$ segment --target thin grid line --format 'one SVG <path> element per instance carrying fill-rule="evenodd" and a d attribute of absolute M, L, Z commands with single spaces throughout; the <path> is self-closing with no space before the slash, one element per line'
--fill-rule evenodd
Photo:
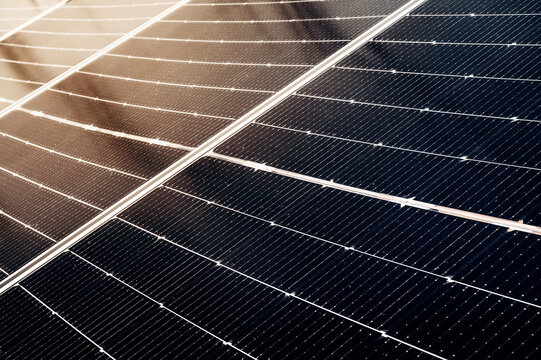
<path fill-rule="evenodd" d="M 56 32 L 56 31 L 33 30 L 21 30 L 20 33 L 37 34 L 55 35 L 68 36 L 121 36 L 127 34 L 123 32 L 64 32 L 60 31 Z"/>
<path fill-rule="evenodd" d="M 242 2 L 233 2 L 211 3 L 213 2 L 205 3 L 192 3 L 187 6 L 196 7 L 200 6 L 202 7 L 215 6 L 242 6 L 265 5 L 279 5 L 297 3 L 321 2 L 332 2 L 338 0 L 282 0 L 278 1 L 257 1 L 251 2 L 249 1 L 241 3 Z"/>
<path fill-rule="evenodd" d="M 541 79 L 524 78 L 502 77 L 497 77 L 485 76 L 470 74 L 461 75 L 457 74 L 433 73 L 419 72 L 409 71 L 405 71 L 393 69 L 390 70 L 386 69 L 362 68 L 342 66 L 336 66 L 335 69 L 339 69 L 357 71 L 379 72 L 396 74 L 413 75 L 425 76 L 444 77 L 458 78 L 475 79 L 493 80 L 512 81 L 535 82 L 541 82 Z"/>
<path fill-rule="evenodd" d="M 44 85 L 28 94 L 13 104 L 0 111 L 0 118 L 1 118 L 16 108 L 19 107 L 57 84 L 80 69 L 96 60 L 104 54 L 110 51 L 155 23 L 156 22 L 186 4 L 190 0 L 180 0 L 170 7 L 160 13 L 148 21 L 140 25 L 103 48 L 51 80 Z"/>
<path fill-rule="evenodd" d="M 212 205 L 267 223 L 284 229 L 293 232 L 348 250 L 357 252 L 364 255 L 388 262 L 443 279 L 450 283 L 456 283 L 464 286 L 528 305 L 541 308 L 539 305 L 516 298 L 462 282 L 451 278 L 451 277 L 442 275 L 409 265 L 366 252 L 351 247 L 345 246 L 329 240 L 297 230 L 233 208 L 185 192 L 169 186 L 162 186 L 170 190 L 190 197 L 206 203 Z M 50 152 L 77 161 L 81 161 L 93 166 L 106 169 L 114 172 L 118 172 L 128 176 L 143 180 L 149 180 L 146 178 L 99 164 L 88 161 L 84 161 L 75 157 L 52 150 L 46 148 L 12 136 L 1 133 L 3 135 L 24 143 L 30 146 L 34 146 L 44 151 Z M 216 154 L 210 154 L 211 157 L 258 170 L 268 171 L 264 165 L 251 163 L 240 159 L 223 156 Z M 0 210 L 0 215 L 3 215 L 46 238 L 56 243 L 57 241 L 29 225 L 6 213 Z M 74 198 L 67 194 L 61 193 L 62 195 L 83 203 L 84 202 Z M 149 139 L 147 143 L 153 143 L 153 139 Z M 38 187 L 46 187 L 38 183 Z M 268 172 L 276 173 L 274 170 Z M 58 191 L 53 189 L 54 193 Z"/>
<path fill-rule="evenodd" d="M 23 29 L 45 16 L 61 7 L 66 4 L 69 0 L 63 0 L 61 1 L 55 5 L 50 7 L 46 10 L 39 14 L 27 20 L 27 21 L 8 32 L 0 36 L 0 42 L 1 42 L 15 34 L 22 31 Z"/>
<path fill-rule="evenodd" d="M 409 206 L 425 210 L 434 211 L 457 217 L 494 225 L 506 228 L 529 233 L 541 234 L 541 228 L 537 226 L 517 222 L 512 220 L 500 218 L 442 206 L 425 202 L 415 201 L 414 199 L 401 197 L 345 185 L 338 183 L 317 178 L 251 161 L 220 154 L 211 151 L 208 155 L 209 156 L 229 162 L 252 168 L 256 170 L 261 170 L 332 188 L 399 204 L 402 206 Z M 166 141 L 127 133 L 104 129 L 91 125 L 87 125 L 51 115 L 38 111 L 24 109 L 19 109 L 36 117 L 41 117 L 64 124 L 81 128 L 85 130 L 98 132 L 142 142 L 154 145 L 164 146 L 187 151 L 194 151 L 196 148 Z M 483 163 L 485 161 L 470 159 L 461 157 L 459 161 L 475 161 Z M 254 124 L 265 125 L 254 121 Z"/>
<path fill-rule="evenodd" d="M 455 42 L 433 41 L 420 41 L 398 40 L 390 40 L 378 39 L 374 39 L 370 42 L 377 43 L 386 43 L 409 44 L 437 45 L 449 45 L 472 46 L 489 46 L 512 47 L 541 47 L 541 44 L 536 44 L 514 43 L 494 43 L 472 42 Z"/>
<path fill-rule="evenodd" d="M 258 93 L 275 94 L 276 91 L 256 89 L 251 89 L 230 87 L 226 87 L 203 85 L 183 83 L 177 83 L 165 81 L 156 81 L 137 78 L 126 77 L 93 72 L 80 70 L 78 73 L 89 75 L 101 78 L 106 78 L 119 80 L 132 82 L 136 82 L 157 85 L 175 87 L 194 88 L 216 90 L 230 91 L 243 92 Z"/>
<path fill-rule="evenodd" d="M 46 17 L 41 19 L 41 21 L 65 22 L 107 22 L 134 21 L 149 20 L 153 17 L 126 17 L 106 18 L 102 18 L 98 17 L 94 18 L 73 18 L 51 17 Z"/>
<path fill-rule="evenodd" d="M 123 285 L 129 288 L 147 299 L 160 306 L 160 308 L 164 309 L 170 313 L 186 322 L 195 327 L 214 338 L 220 341 L 224 345 L 229 346 L 239 352 L 251 358 L 252 359 L 256 360 L 258 359 L 245 351 L 232 344 L 232 342 L 226 340 L 216 335 L 202 327 L 196 323 L 190 320 L 171 309 L 164 304 L 158 301 L 134 287 L 113 274 L 106 271 L 97 265 L 76 253 L 70 250 L 67 251 L 73 255 L 82 260 L 96 269 L 102 272 L 107 276 L 119 282 Z"/>
<path fill-rule="evenodd" d="M 215 264 L 215 265 L 242 276 L 248 279 L 258 283 L 292 298 L 293 298 L 341 318 L 356 324 L 371 331 L 379 333 L 382 337 L 391 339 L 397 342 L 437 358 L 442 360 L 446 360 L 446 359 L 436 354 L 388 334 L 384 331 L 358 321 L 340 313 L 324 307 L 313 302 L 298 296 L 294 293 L 288 292 L 280 288 L 242 272 L 209 257 L 177 243 L 162 236 L 156 234 L 126 220 L 119 218 L 119 220 L 129 225 L 154 236 L 158 239 L 171 244 L 185 251 L 195 255 Z"/>
<path fill-rule="evenodd" d="M 465 116 L 470 117 L 478 117 L 490 119 L 507 120 L 512 122 L 517 121 L 532 122 L 537 123 L 541 123 L 541 120 L 529 119 L 514 117 L 509 117 L 486 115 L 481 114 L 465 113 L 458 112 L 454 111 L 450 111 L 438 110 L 427 108 L 419 108 L 404 106 L 386 104 L 382 104 L 351 99 L 350 100 L 346 99 L 337 98 L 321 96 L 299 93 L 295 93 L 294 96 L 326 100 L 362 105 L 366 105 L 370 106 L 391 108 L 416 111 L 423 112 L 427 112 L 451 115 Z"/>
<path fill-rule="evenodd" d="M 285 87 L 280 91 L 267 99 L 192 151 L 139 187 L 56 244 L 31 261 L 0 283 L 0 294 L 22 280 L 92 232 L 175 175 L 211 151 L 217 146 L 244 128 L 260 116 L 334 65 L 398 21 L 411 11 L 427 0 L 411 0 L 401 7 L 318 64 Z M 100 56 L 147 27 L 153 22 L 162 18 L 185 3 L 181 2 L 156 16 L 152 21 L 140 26 L 57 78 L 0 112 L 1 117 L 35 97 Z"/>
<path fill-rule="evenodd" d="M 523 16 L 541 16 L 541 13 L 468 13 L 454 14 L 410 14 L 407 16 L 414 17 L 502 17 Z"/>
<path fill-rule="evenodd" d="M 243 44 L 270 44 L 313 43 L 334 43 L 351 42 L 353 39 L 319 39 L 315 40 L 311 39 L 282 40 L 233 40 L 211 39 L 200 39 L 178 38 L 164 38 L 158 37 L 138 36 L 134 36 L 133 39 L 144 40 L 176 42 L 206 43 Z"/>
<path fill-rule="evenodd" d="M 164 19 L 157 22 L 162 23 L 183 23 L 190 24 L 194 23 L 223 24 L 247 24 L 270 23 L 285 23 L 306 22 L 329 21 L 342 21 L 368 19 L 383 18 L 387 15 L 366 15 L 364 16 L 351 16 L 333 17 L 311 18 L 289 19 L 276 19 L 254 20 L 192 20 L 170 19 Z M 151 17 L 132 17 L 110 18 L 73 18 L 51 17 L 45 17 L 40 20 L 43 21 L 68 22 L 105 22 L 109 21 L 113 22 L 122 21 L 148 20 Z M 11 18 L 9 19 L 0 19 L 0 22 L 5 21 L 21 21 L 29 18 Z"/>
<path fill-rule="evenodd" d="M 26 65 L 40 66 L 44 67 L 63 68 L 69 68 L 72 66 L 68 65 L 57 64 L 47 63 L 33 62 L 27 61 L 15 60 L 3 58 L 0 58 L 0 62 L 8 63 L 12 63 Z"/>
<path fill-rule="evenodd" d="M 0 76 L 0 80 L 5 81 L 15 82 L 20 83 L 24 83 L 36 85 L 43 85 L 46 83 L 29 80 L 26 80 L 13 78 Z M 13 103 L 16 101 L 2 101 L 5 102 Z"/>
<path fill-rule="evenodd" d="M 100 353 L 103 353 L 112 359 L 116 359 L 111 355 L 103 348 L 76 327 L 61 315 L 46 304 L 36 296 L 19 283 L 17 285 L 39 303 L 44 307 L 48 309 L 53 315 L 59 318 L 70 327 L 73 329 L 87 340 L 97 347 Z"/>
<path fill-rule="evenodd" d="M 351 20 L 372 19 L 383 18 L 387 15 L 366 15 L 364 16 L 353 16 L 333 17 L 311 18 L 289 19 L 273 19 L 251 20 L 188 20 L 168 19 L 160 20 L 161 23 L 184 23 L 189 24 L 194 23 L 217 24 L 248 24 L 271 23 L 286 23 L 307 22 L 330 21 L 344 21 Z"/>
<path fill-rule="evenodd" d="M 84 95 L 62 90 L 54 89 L 48 89 L 48 91 L 55 92 L 77 97 L 89 99 L 99 102 L 102 102 L 120 105 L 122 106 L 131 107 L 149 110 L 153 110 L 163 112 L 185 115 L 189 115 L 197 117 L 204 117 L 216 119 L 233 121 L 237 119 L 233 118 L 214 115 L 208 114 L 203 114 L 195 112 L 191 112 L 178 110 L 152 107 L 141 105 L 105 99 L 89 96 Z"/>
<path fill-rule="evenodd" d="M 62 47 L 42 46 L 34 45 L 22 44 L 12 43 L 0 42 L 0 46 L 18 47 L 21 48 L 38 49 L 47 50 L 68 51 L 89 52 L 95 52 L 100 50 L 100 49 L 78 48 L 66 48 Z"/>
<path fill-rule="evenodd" d="M 221 65 L 232 66 L 246 66 L 269 67 L 304 67 L 309 68 L 315 66 L 308 64 L 288 64 L 266 63 L 260 63 L 226 62 L 208 61 L 194 60 L 176 59 L 160 58 L 130 55 L 111 53 L 104 55 L 110 57 L 129 58 L 127 59 L 145 60 L 161 62 L 183 63 L 192 64 Z"/>
<path fill-rule="evenodd" d="M 113 4 L 91 5 L 67 5 L 63 8 L 69 9 L 84 8 L 111 8 L 134 7 L 145 7 L 163 5 L 169 5 L 176 4 L 178 1 L 170 1 L 166 2 L 143 3 L 127 4 Z M 45 9 L 49 7 L 45 6 L 35 6 L 33 7 L 4 7 L 0 8 L 0 11 L 15 11 L 26 10 Z"/>

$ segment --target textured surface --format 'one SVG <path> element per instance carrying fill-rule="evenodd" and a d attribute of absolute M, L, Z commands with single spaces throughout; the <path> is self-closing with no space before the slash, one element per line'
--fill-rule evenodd
<path fill-rule="evenodd" d="M 540 351 L 540 236 L 526 231 L 540 224 L 539 44 L 539 4 L 533 1 L 428 1 L 219 145 L 0 296 L 0 358 L 227 359 L 534 359 Z M 0 281 L 174 162 L 189 153 L 399 7 L 405 1 L 283 1 L 193 0 L 0 120 Z M 90 32 L 97 23 L 103 33 L 124 33 L 175 2 L 76 0 L 17 37 L 33 47 L 44 36 L 62 47 L 82 46 L 80 40 L 42 32 Z M 59 56 L 83 51 L 40 49 L 50 63 L 69 65 L 72 58 Z M 85 44 L 100 48 L 110 35 L 84 35 Z"/>
<path fill-rule="evenodd" d="M 8 174 L 24 177 L 17 180 L 4 199 L 3 212 L 59 241 L 124 196 L 243 115 L 308 70 L 399 5 L 402 1 L 366 2 L 339 1 L 313 6 L 312 2 L 285 4 L 225 5 L 224 8 L 242 8 L 252 14 L 263 13 L 259 7 L 268 8 L 267 15 L 278 21 L 260 23 L 257 16 L 231 23 L 231 12 L 216 14 L 212 24 L 198 22 L 199 17 L 210 5 L 181 7 L 108 53 L 23 105 L 22 109 L 6 114 L 0 123 L 2 153 L 0 167 Z M 2 48 L 28 51 L 45 50 L 53 54 L 77 54 L 81 59 L 90 55 L 84 51 L 73 51 L 71 44 L 63 41 L 59 48 L 44 42 L 37 50 L 25 38 L 35 41 L 41 35 L 53 39 L 62 36 L 87 38 L 92 26 L 104 33 L 124 33 L 166 8 L 172 4 L 150 2 L 103 4 L 82 1 L 70 3 L 32 24 L 33 33 L 19 33 L 15 36 L 25 48 L 2 44 Z M 24 205 L 39 197 L 44 199 L 55 198 L 57 212 L 44 200 L 43 209 L 32 211 Z M 203 53 L 189 49 L 194 45 L 224 47 L 220 53 L 208 48 L 206 61 L 200 61 Z M 27 250 L 18 258 L 29 259 L 44 248 L 40 245 Z M 241 63 L 225 63 L 222 53 L 244 58 Z M 247 63 L 251 54 L 267 55 L 263 63 Z M 348 10 L 359 16 L 349 19 L 335 18 Z M 60 72 L 76 63 L 64 58 Z M 70 35 L 44 34 L 52 26 L 57 34 L 71 31 Z M 14 251 L 16 242 L 9 242 L 7 253 Z M 277 54 L 281 60 L 276 64 L 269 54 Z M 34 192 L 19 190 L 30 186 Z M 45 56 L 47 62 L 59 60 Z M 105 46 L 106 42 L 95 46 L 99 49 Z M 222 39 L 235 41 L 221 44 Z M 310 13 L 309 22 L 303 17 Z M 44 82 L 51 78 L 35 79 Z M 144 55 L 139 51 L 152 51 Z"/>

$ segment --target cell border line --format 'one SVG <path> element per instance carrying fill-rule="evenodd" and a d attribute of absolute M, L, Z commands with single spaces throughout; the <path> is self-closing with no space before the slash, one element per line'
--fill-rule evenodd
<path fill-rule="evenodd" d="M 8 32 L 0 36 L 0 42 L 2 42 L 33 23 L 66 4 L 69 0 L 62 0 L 60 2 L 44 11 L 20 25 Z"/>
<path fill-rule="evenodd" d="M 2 118 L 12 111 L 15 110 L 29 101 L 48 90 L 63 80 L 70 76 L 108 52 L 125 42 L 152 25 L 189 2 L 191 0 L 181 0 L 176 3 L 137 27 L 126 33 L 108 45 L 88 57 L 38 88 L 23 97 L 14 103 L 0 111 L 0 119 Z"/>
<path fill-rule="evenodd" d="M 190 152 L 156 175 L 63 239 L 0 282 L 0 295 L 17 284 L 78 242 L 95 230 L 161 185 L 199 159 L 208 154 L 219 145 L 243 129 L 263 114 L 280 103 L 299 89 L 339 62 L 378 35 L 393 25 L 427 0 L 411 0 L 406 3 L 357 37 L 346 45 L 320 62 L 295 80 L 239 118 Z M 180 7 L 190 0 L 183 0 L 156 16 L 150 21 L 143 24 L 51 81 L 10 106 L 0 113 L 0 118 L 12 110 L 19 107 L 26 102 L 52 87 L 57 83 L 75 72 L 152 24 Z"/>

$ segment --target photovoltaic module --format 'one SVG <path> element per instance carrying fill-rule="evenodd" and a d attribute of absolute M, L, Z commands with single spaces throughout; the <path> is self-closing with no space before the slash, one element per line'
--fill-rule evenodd
<path fill-rule="evenodd" d="M 541 244 L 541 2 L 532 0 L 194 0 L 170 1 L 148 0 L 0 0 L 0 359 L 537 359 L 541 354 Z"/>

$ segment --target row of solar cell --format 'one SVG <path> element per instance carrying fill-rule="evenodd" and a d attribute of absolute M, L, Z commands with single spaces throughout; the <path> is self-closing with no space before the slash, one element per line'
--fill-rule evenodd
<path fill-rule="evenodd" d="M 261 125 L 250 125 L 225 143 L 218 147 L 217 152 L 238 158 L 266 164 L 282 169 L 364 189 L 420 200 L 435 204 L 517 220 L 529 223 L 536 215 L 533 211 L 536 199 L 540 193 L 539 171 L 430 155 L 365 144 L 269 127 Z M 318 110 L 314 109 L 313 117 L 317 116 Z"/>
<path fill-rule="evenodd" d="M 467 15 L 459 17 L 428 17 L 410 16 L 406 17 L 383 34 L 376 38 L 380 39 L 404 41 L 420 41 L 459 42 L 464 43 L 471 42 L 475 43 L 526 44 L 541 44 L 541 36 L 539 32 L 539 16 L 471 16 Z"/>
<path fill-rule="evenodd" d="M 85 3 L 79 1 L 71 1 L 71 4 L 66 4 L 54 12 L 47 15 L 48 18 L 84 19 L 92 18 L 97 19 L 107 19 L 134 18 L 139 17 L 144 18 L 153 16 L 173 5 L 175 5 L 176 1 L 165 1 L 159 0 L 145 1 L 144 6 L 128 6 L 135 3 L 130 1 L 124 2 L 118 2 L 112 3 L 109 1 L 99 3 L 86 1 Z M 112 6 L 115 5 L 121 5 L 122 3 L 127 6 Z"/>
<path fill-rule="evenodd" d="M 66 66 L 70 67 L 89 56 L 99 49 L 93 49 L 77 51 L 71 50 L 60 50 L 55 48 L 49 49 L 26 47 L 26 44 L 0 43 L 0 55 L 2 59 L 13 61 L 31 62 L 42 65 L 32 65 L 22 66 L 25 64 L 13 65 L 10 66 L 15 67 L 21 71 L 12 71 L 15 74 L 25 75 L 27 71 L 30 71 L 35 68 L 39 71 L 33 70 L 37 76 L 42 75 L 41 80 L 45 80 L 41 72 L 46 73 L 54 70 L 54 66 L 46 66 L 49 64 Z M 67 69 L 63 67 L 63 72 Z"/>
<path fill-rule="evenodd" d="M 413 11 L 414 14 L 451 14 L 455 13 L 460 14 L 468 14 L 472 13 L 477 14 L 489 14 L 500 13 L 504 14 L 523 13 L 538 13 L 539 9 L 539 4 L 537 0 L 524 0 L 518 1 L 494 0 L 489 2 L 482 0 L 470 0 L 466 1 L 446 0 L 439 1 L 428 1 Z"/>
<path fill-rule="evenodd" d="M 442 77 L 411 74 L 385 73 L 360 70 L 338 69 L 331 69 L 297 93 L 302 94 L 381 104 L 416 108 L 421 110 L 428 109 L 439 111 L 501 117 L 537 120 L 541 118 L 541 111 L 534 100 L 536 96 L 541 90 L 541 82 L 513 81 L 486 79 L 468 79 L 452 77 Z"/>
<path fill-rule="evenodd" d="M 216 226 L 215 237 L 225 242 L 239 233 L 239 227 L 215 225 L 218 219 L 228 213 L 237 218 L 259 223 L 266 232 L 274 230 L 267 225 L 272 223 L 281 227 L 273 231 L 283 232 L 285 227 L 294 238 L 300 232 L 311 237 L 305 240 L 308 245 L 330 240 L 340 251 L 344 247 L 348 247 L 406 265 L 474 284 L 483 284 L 486 290 L 498 291 L 517 298 L 535 301 L 539 289 L 527 275 L 532 272 L 532 261 L 541 250 L 535 235 L 508 231 L 498 227 L 399 205 L 313 184 L 290 178 L 210 158 L 205 158 L 192 165 L 166 184 L 171 187 L 187 194 L 192 197 L 161 191 L 162 197 L 171 199 L 160 203 L 164 207 L 156 210 L 152 200 L 142 200 L 142 204 L 127 212 L 130 220 L 138 224 L 146 225 L 158 218 L 163 219 L 152 226 L 152 230 L 160 234 L 168 228 L 185 224 L 206 229 L 207 234 Z M 183 206 L 176 206 L 185 203 L 198 210 L 186 211 Z M 185 235 L 201 233 L 186 230 Z M 200 250 L 198 239 L 192 244 Z M 265 237 L 254 235 L 257 239 Z M 208 221 L 201 220 L 208 217 Z"/>
<path fill-rule="evenodd" d="M 41 111 L 45 114 L 63 118 L 85 125 L 93 125 L 98 128 L 127 133 L 152 139 L 160 139 L 190 146 L 196 146 L 231 123 L 231 120 L 185 114 L 181 114 L 174 112 L 160 111 L 153 109 L 137 108 L 130 106 L 84 98 L 56 92 L 48 91 L 25 105 L 25 108 L 37 111 Z M 149 119 L 157 119 L 150 122 Z"/>
<path fill-rule="evenodd" d="M 10 43 L 21 44 L 32 46 L 61 47 L 59 48 L 81 48 L 81 47 L 89 49 L 102 49 L 121 36 L 117 35 L 72 35 L 60 34 L 34 33 L 26 34 L 20 33 L 12 36 L 9 40 Z"/>
<path fill-rule="evenodd" d="M 0 297 L 0 345 L 2 357 L 16 359 L 36 358 L 59 359 L 71 358 L 86 359 L 110 359 L 107 355 L 100 352 L 97 346 L 84 337 L 59 317 L 53 314 L 37 300 L 20 287 L 15 287 Z"/>
<path fill-rule="evenodd" d="M 166 109 L 211 115 L 232 118 L 238 118 L 270 96 L 270 93 L 243 92 L 226 89 L 214 89 L 163 85 L 159 85 L 91 75 L 80 73 L 76 73 L 57 85 L 55 89 L 76 94 L 80 94 L 92 98 L 96 98 L 149 107 Z"/>
<path fill-rule="evenodd" d="M 295 326 L 298 320 L 333 318 L 333 314 L 322 317 L 321 308 L 341 314 L 351 321 L 340 320 L 350 330 L 355 321 L 386 330 L 388 334 L 444 356 L 489 355 L 499 344 L 505 344 L 497 350 L 496 356 L 508 355 L 521 342 L 533 342 L 532 335 L 538 324 L 537 311 L 526 305 L 509 306 L 511 301 L 454 284 L 402 267 L 309 239 L 306 235 L 292 233 L 260 221 L 183 197 L 166 190 L 158 190 L 121 216 L 156 234 L 152 236 L 117 222 L 112 223 L 75 247 L 75 252 L 154 299 L 207 329 L 212 329 L 249 353 L 264 357 L 294 356 L 296 351 L 308 351 L 306 342 L 321 326 L 307 328 L 307 334 L 276 328 L 285 317 L 289 326 Z M 325 355 L 327 343 L 350 350 L 353 334 L 348 338 L 312 345 L 312 350 Z M 50 290 L 53 295 L 82 285 L 82 279 L 70 286 L 70 282 Z M 24 283 L 33 283 L 42 288 L 51 275 L 40 277 L 39 272 Z M 468 328 L 452 328 L 453 318 L 459 318 L 472 325 Z M 280 299 L 278 305 L 267 297 L 269 292 Z M 303 311 L 290 309 L 284 301 L 307 310 Z M 56 260 L 47 267 L 53 268 L 60 266 L 61 260 Z M 330 339 L 334 335 L 322 332 L 322 336 Z M 44 301 L 50 300 L 47 294 L 40 294 Z M 295 293 L 290 301 L 284 294 Z M 502 326 L 513 321 L 518 323 L 514 326 Z M 164 236 L 169 241 L 159 240 L 157 236 Z M 267 306 L 277 307 L 270 312 Z M 278 319 L 271 317 L 271 313 L 277 314 Z M 529 326 L 521 327 L 529 319 Z M 86 309 L 92 303 L 85 302 Z"/>
<path fill-rule="evenodd" d="M 389 14 L 407 1 L 400 0 L 366 1 L 344 0 L 336 0 L 332 1 L 313 1 L 299 2 L 291 1 L 262 2 L 259 4 L 249 4 L 247 1 L 245 5 L 201 6 L 185 6 L 182 11 L 176 12 L 165 19 L 176 20 L 214 20 L 231 21 L 266 20 L 311 19 L 325 17 L 377 16 Z M 192 5 L 197 3 L 190 1 Z M 226 1 L 226 3 L 234 3 L 232 2 Z"/>
<path fill-rule="evenodd" d="M 533 65 L 541 60 L 541 47 L 462 45 L 458 44 L 450 45 L 438 44 L 392 43 L 379 42 L 375 41 L 360 48 L 356 52 L 340 63 L 340 66 L 348 67 L 425 73 L 432 74 L 491 77 L 502 78 L 541 80 L 541 69 Z M 404 56 L 404 54 L 414 54 L 414 56 Z"/>
<path fill-rule="evenodd" d="M 173 38 L 211 40 L 251 40 L 258 41 L 262 39 L 261 35 L 265 34 L 264 41 L 297 41 L 304 40 L 308 41 L 321 40 L 350 40 L 357 36 L 380 20 L 380 18 L 366 18 L 362 19 L 324 20 L 304 22 L 247 23 L 161 23 L 141 33 L 140 36 L 167 38 Z M 316 19 L 327 16 L 324 14 L 317 14 Z"/>
<path fill-rule="evenodd" d="M 48 80 L 57 76 L 66 70 L 69 66 L 59 65 L 61 66 L 46 66 L 34 64 L 28 64 L 12 61 L 0 61 L 0 76 L 5 79 L 17 79 L 22 81 L 39 82 L 45 82 Z M 7 90 L 11 90 L 11 83 L 7 82 L 6 83 Z M 6 91 L 7 95 L 12 95 L 5 97 L 15 98 L 15 94 L 10 94 Z"/>
<path fill-rule="evenodd" d="M 61 15 L 64 8 L 58 8 L 60 9 L 48 15 L 56 20 L 47 20 L 41 19 L 26 27 L 20 33 L 24 33 L 29 30 L 26 36 L 31 36 L 33 32 L 39 32 L 72 33 L 93 33 L 97 34 L 108 33 L 127 33 L 150 18 L 148 15 L 154 15 L 159 13 L 158 9 L 147 10 L 146 17 L 132 17 L 118 21 L 117 19 L 121 19 L 127 14 L 123 13 L 122 17 L 111 14 L 108 10 L 106 19 L 101 19 L 92 12 L 85 12 L 88 19 L 94 19 L 91 21 L 81 21 L 77 15 L 64 19 Z M 107 19 L 115 19 L 111 21 Z"/>
<path fill-rule="evenodd" d="M 540 124 L 536 122 L 519 121 L 427 111 L 380 105 L 372 105 L 301 96 L 288 97 L 279 107 L 274 108 L 256 120 L 257 124 L 267 125 L 304 132 L 310 131 L 313 136 L 317 135 L 342 138 L 347 141 L 358 141 L 376 145 L 393 147 L 415 152 L 427 152 L 444 156 L 460 157 L 465 156 L 471 159 L 495 162 L 510 165 L 538 167 L 541 161 L 538 155 L 537 145 L 541 142 L 539 131 Z M 317 109 L 319 115 L 314 117 L 311 109 Z"/>
<path fill-rule="evenodd" d="M 115 76 L 152 81 L 156 81 L 190 85 L 223 87 L 237 89 L 260 90 L 277 91 L 284 87 L 293 79 L 297 78 L 309 69 L 311 65 L 289 67 L 268 65 L 264 62 L 254 66 L 229 64 L 225 63 L 220 64 L 190 63 L 189 55 L 184 59 L 178 59 L 180 62 L 156 61 L 162 55 L 158 53 L 155 58 L 143 59 L 132 59 L 125 57 L 104 56 L 85 68 L 85 71 Z M 146 71 L 152 67 L 152 72 Z M 184 53 L 179 50 L 179 54 Z"/>
<path fill-rule="evenodd" d="M 292 358 L 304 352 L 352 356 L 351 352 L 363 351 L 373 355 L 378 352 L 398 355 L 406 349 L 387 342 L 376 334 L 350 325 L 333 316 L 323 316 L 323 311 L 314 311 L 307 305 L 287 297 L 280 293 L 232 273 L 192 254 L 165 243 L 157 243 L 154 238 L 137 229 L 114 222 L 94 235 L 86 244 L 80 243 L 75 252 L 86 260 L 70 254 L 63 255 L 24 281 L 24 285 L 52 308 L 58 308 L 60 313 L 75 322 L 80 330 L 99 344 L 114 357 L 162 358 L 172 351 L 180 357 L 243 358 L 242 353 L 216 339 L 231 343 L 255 357 Z M 320 338 L 311 335 L 319 331 L 329 339 L 319 349 L 313 346 Z M 186 319 L 216 336 L 211 337 L 187 323 Z M 48 280 L 62 274 L 63 283 L 47 284 Z M 95 263 L 99 268 L 89 264 L 85 260 Z"/>

